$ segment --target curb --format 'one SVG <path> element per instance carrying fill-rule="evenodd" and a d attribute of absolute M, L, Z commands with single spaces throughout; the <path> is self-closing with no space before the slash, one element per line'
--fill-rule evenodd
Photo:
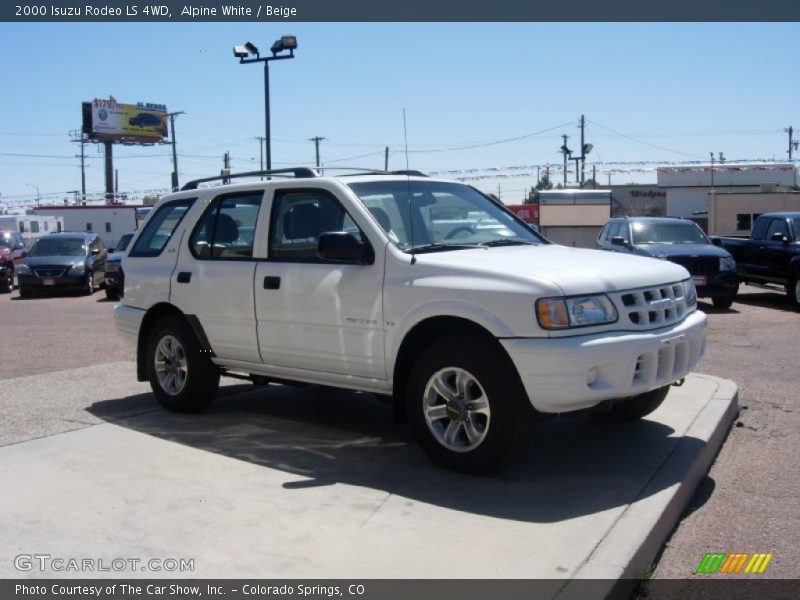
<path fill-rule="evenodd" d="M 717 387 L 711 398 L 698 414 L 668 457 L 637 497 L 627 508 L 601 542 L 575 574 L 554 597 L 560 600 L 585 597 L 590 591 L 593 598 L 628 598 L 680 520 L 701 480 L 709 470 L 728 434 L 731 425 L 738 414 L 738 388 L 734 382 L 708 375 L 693 374 L 694 377 L 715 383 Z M 704 440 L 702 447 L 684 442 L 687 437 Z M 665 486 L 661 481 L 680 481 L 671 487 Z"/>

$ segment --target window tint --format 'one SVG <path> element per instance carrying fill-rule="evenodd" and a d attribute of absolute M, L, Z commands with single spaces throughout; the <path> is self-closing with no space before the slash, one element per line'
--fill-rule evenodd
<path fill-rule="evenodd" d="M 111 231 L 111 224 L 110 222 L 106 222 L 105 225 L 105 231 L 108 233 L 112 232 Z"/>
<path fill-rule="evenodd" d="M 778 233 L 784 236 L 789 237 L 789 230 L 788 225 L 786 221 L 782 219 L 771 219 L 767 232 L 766 238 L 771 239 L 774 234 Z"/>
<path fill-rule="evenodd" d="M 161 253 L 188 209 L 194 203 L 195 197 L 182 200 L 171 202 L 162 206 L 150 219 L 138 238 L 129 256 L 134 257 L 148 257 L 157 256 Z"/>
<path fill-rule="evenodd" d="M 345 231 L 353 234 L 358 238 L 365 241 L 359 229 L 336 200 L 325 192 L 321 191 L 278 192 L 275 199 L 270 227 L 270 258 L 281 260 L 294 260 L 318 262 L 323 260 L 317 255 L 317 247 L 320 234 L 328 232 Z"/>
<path fill-rule="evenodd" d="M 48 231 L 48 222 L 46 221 L 43 222 L 44 230 L 44 231 Z"/>
<path fill-rule="evenodd" d="M 613 238 L 619 236 L 619 232 L 621 224 L 618 222 L 616 222 L 611 224 L 608 230 L 608 236 L 609 242 Z"/>
<path fill-rule="evenodd" d="M 90 232 L 93 230 L 92 227 L 92 223 L 88 222 L 86 224 L 86 231 Z"/>
<path fill-rule="evenodd" d="M 761 219 L 756 221 L 752 234 L 752 239 L 764 239 L 766 236 L 766 231 L 769 224 L 769 219 Z"/>
<path fill-rule="evenodd" d="M 253 243 L 256 224 L 263 192 L 226 196 L 215 200 L 195 228 L 190 239 L 190 244 L 194 255 L 199 258 L 240 259 L 253 257 Z"/>
<path fill-rule="evenodd" d="M 19 229 L 20 233 L 24 233 L 25 231 L 25 229 L 24 222 L 20 221 L 19 224 Z"/>
<path fill-rule="evenodd" d="M 31 221 L 30 225 L 31 227 L 31 233 L 38 233 L 39 231 L 39 225 L 38 221 Z"/>

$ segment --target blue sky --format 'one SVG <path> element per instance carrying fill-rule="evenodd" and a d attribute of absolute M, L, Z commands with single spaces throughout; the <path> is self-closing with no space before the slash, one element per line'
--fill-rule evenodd
<path fill-rule="evenodd" d="M 322 136 L 321 152 L 323 164 L 383 167 L 383 147 L 390 146 L 390 168 L 405 168 L 403 114 L 406 110 L 410 167 L 426 171 L 476 170 L 475 186 L 500 193 L 506 203 L 521 201 L 530 177 L 494 178 L 492 168 L 560 163 L 561 134 L 570 135 L 569 147 L 579 149 L 577 123 L 582 113 L 587 118 L 586 141 L 595 145 L 586 167 L 590 177 L 592 163 L 707 160 L 710 152 L 723 152 L 728 160 L 785 158 L 788 141 L 784 128 L 792 125 L 800 138 L 800 63 L 797 59 L 800 24 L 684 24 L 414 23 L 312 24 L 310 23 L 0 24 L 0 115 L 0 199 L 6 206 L 35 199 L 37 186 L 44 201 L 58 201 L 80 186 L 79 145 L 69 142 L 69 131 L 80 128 L 80 102 L 112 95 L 122 103 L 151 102 L 187 112 L 177 120 L 180 181 L 218 174 L 225 151 L 230 151 L 234 172 L 258 168 L 259 147 L 255 137 L 264 135 L 262 67 L 236 63 L 231 48 L 248 40 L 265 50 L 283 33 L 296 34 L 299 44 L 295 59 L 271 65 L 272 150 L 274 167 L 314 163 L 314 145 L 307 138 Z M 171 168 L 170 146 L 114 147 L 120 190 L 136 193 L 168 187 Z M 651 165 L 598 165 L 598 180 L 605 184 L 613 167 L 612 183 L 656 181 Z M 97 147 L 88 145 L 87 192 L 103 191 L 103 161 Z M 550 131 L 505 143 L 490 143 L 546 130 Z"/>

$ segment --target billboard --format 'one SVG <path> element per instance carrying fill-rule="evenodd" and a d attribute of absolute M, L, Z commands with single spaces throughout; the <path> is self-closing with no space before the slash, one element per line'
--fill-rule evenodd
<path fill-rule="evenodd" d="M 89 138 L 104 141 L 135 143 L 154 143 L 163 141 L 167 136 L 167 110 L 165 105 L 148 103 L 126 104 L 119 103 L 111 96 L 107 99 L 100 99 L 96 98 L 90 103 L 83 103 L 83 131 Z"/>

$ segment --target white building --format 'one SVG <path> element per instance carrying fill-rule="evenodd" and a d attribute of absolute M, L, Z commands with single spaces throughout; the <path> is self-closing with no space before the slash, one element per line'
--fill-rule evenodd
<path fill-rule="evenodd" d="M 796 166 L 791 163 L 722 163 L 690 164 L 659 167 L 657 171 L 657 186 L 666 190 L 666 215 L 695 218 L 702 213 L 704 217 L 708 209 L 708 196 L 712 189 L 717 193 L 751 193 L 763 191 L 788 191 L 798 185 L 798 175 Z"/>
<path fill-rule="evenodd" d="M 116 246 L 121 236 L 137 229 L 137 210 L 142 206 L 115 205 L 88 205 L 86 206 L 40 206 L 35 209 L 35 214 L 61 217 L 63 221 L 63 230 L 68 231 L 90 231 L 96 233 L 107 247 L 111 248 Z"/>

